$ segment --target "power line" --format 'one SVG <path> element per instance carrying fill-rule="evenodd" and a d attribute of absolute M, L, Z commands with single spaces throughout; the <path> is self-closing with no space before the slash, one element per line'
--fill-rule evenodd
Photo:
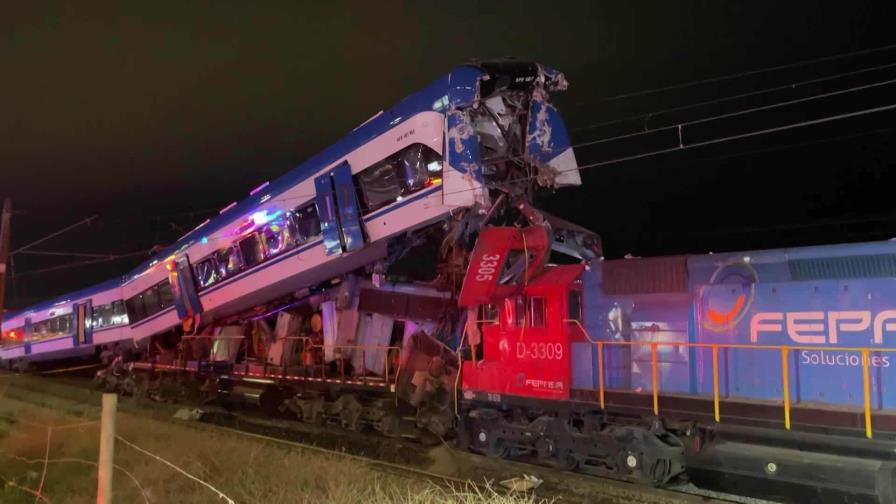
<path fill-rule="evenodd" d="M 798 87 L 860 74 L 895 67 L 896 62 L 872 67 L 806 80 L 759 90 L 686 105 L 664 109 L 642 114 L 620 118 L 577 128 L 571 129 L 572 132 L 582 131 L 625 122 L 633 121 L 637 119 L 644 119 L 644 129 L 648 131 L 647 121 L 661 115 L 735 100 L 788 89 L 794 89 Z"/>
<path fill-rule="evenodd" d="M 94 215 L 64 228 L 29 244 L 12 251 L 9 255 L 12 256 L 45 241 L 85 224 L 88 224 L 98 218 L 98 216 Z"/>
<path fill-rule="evenodd" d="M 90 253 L 68 252 L 46 251 L 39 251 L 25 250 L 20 252 L 20 254 L 36 255 L 51 256 L 74 257 L 103 258 L 115 257 L 113 254 L 96 254 Z"/>
<path fill-rule="evenodd" d="M 896 83 L 896 79 L 889 79 L 889 80 L 877 82 L 802 98 L 790 100 L 769 105 L 761 106 L 680 123 L 655 129 L 620 135 L 590 141 L 582 142 L 572 146 L 575 148 L 641 136 L 662 131 L 678 129 L 691 125 L 709 122 L 715 120 L 743 115 L 755 112 L 777 108 L 845 94 L 858 91 L 884 86 L 891 84 Z"/>
<path fill-rule="evenodd" d="M 808 126 L 825 123 L 848 118 L 855 117 L 896 109 L 896 103 L 883 106 L 811 120 L 770 128 L 689 144 L 683 143 L 673 147 L 589 164 L 563 171 L 585 170 L 584 169 L 630 161 L 683 150 L 711 145 L 746 138 Z"/>
<path fill-rule="evenodd" d="M 798 147 L 803 147 L 828 142 L 832 142 L 865 136 L 888 132 L 894 130 L 893 126 L 886 128 L 882 128 L 844 135 L 788 144 L 745 151 L 736 152 L 731 154 L 707 157 L 689 160 L 688 162 L 692 164 L 728 159 L 788 149 Z"/>
<path fill-rule="evenodd" d="M 892 44 L 883 46 L 811 59 L 769 67 L 720 76 L 681 83 L 644 90 L 620 94 L 603 98 L 594 103 L 602 103 L 627 98 L 646 95 L 666 91 L 744 77 L 790 68 L 818 63 L 889 50 L 896 49 L 896 44 Z M 581 103 L 578 105 L 585 105 L 585 103 Z"/>
<path fill-rule="evenodd" d="M 18 277 L 35 275 L 78 267 L 105 262 L 110 262 L 142 255 L 146 256 L 149 253 L 146 251 L 140 251 L 131 253 L 114 255 L 106 257 L 92 259 L 51 267 L 23 272 L 15 274 Z"/>

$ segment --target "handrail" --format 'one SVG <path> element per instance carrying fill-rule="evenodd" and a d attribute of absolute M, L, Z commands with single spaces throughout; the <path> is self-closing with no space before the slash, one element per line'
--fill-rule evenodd
<path fill-rule="evenodd" d="M 572 323 L 578 326 L 586 340 L 598 348 L 599 398 L 601 409 L 605 408 L 604 362 L 603 355 L 605 346 L 649 346 L 651 350 L 651 369 L 653 410 L 655 415 L 659 414 L 659 407 L 658 347 L 687 348 L 703 348 L 712 350 L 713 398 L 714 419 L 720 422 L 720 404 L 718 358 L 718 349 L 771 350 L 780 351 L 782 367 L 782 395 L 784 414 L 784 423 L 787 430 L 791 430 L 790 371 L 790 350 L 860 352 L 862 357 L 864 422 L 866 438 L 872 439 L 870 379 L 870 352 L 892 353 L 896 352 L 896 348 L 838 347 L 811 345 L 754 345 L 727 343 L 701 343 L 666 341 L 628 341 L 594 340 L 579 320 L 566 318 L 563 322 Z"/>
<path fill-rule="evenodd" d="M 315 343 L 312 338 L 305 336 L 281 336 L 281 337 L 272 338 L 276 341 L 286 340 L 289 341 L 302 341 L 305 349 L 317 349 L 322 350 L 326 347 L 329 346 L 335 350 L 361 350 L 362 367 L 366 359 L 366 351 L 371 350 L 385 352 L 384 373 L 384 383 L 390 383 L 390 363 L 388 357 L 389 352 L 393 350 L 398 350 L 400 357 L 403 350 L 402 346 L 392 345 L 330 345 Z M 184 339 L 234 340 L 244 340 L 248 341 L 249 336 L 245 335 L 234 335 L 230 336 L 220 335 L 203 335 L 199 334 L 181 338 Z M 401 367 L 401 359 L 399 356 L 399 363 L 395 370 L 393 387 L 397 392 L 397 382 Z M 344 366 L 340 361 L 340 376 L 344 381 L 345 377 L 345 371 Z M 245 361 L 246 372 L 248 372 L 250 361 Z M 365 376 L 360 376 L 361 379 L 366 382 L 368 381 Z M 264 364 L 266 376 L 267 361 Z"/>

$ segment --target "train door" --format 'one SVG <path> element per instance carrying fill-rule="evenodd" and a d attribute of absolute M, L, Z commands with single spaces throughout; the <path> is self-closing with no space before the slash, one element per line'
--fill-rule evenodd
<path fill-rule="evenodd" d="M 202 305 L 199 297 L 193 272 L 188 256 L 183 254 L 170 263 L 168 268 L 169 272 L 169 282 L 171 286 L 175 307 L 179 317 L 182 320 L 193 317 L 202 313 Z"/>
<path fill-rule="evenodd" d="M 24 346 L 24 350 L 26 355 L 30 354 L 31 347 L 32 327 L 32 321 L 30 317 L 26 317 L 25 319 L 23 340 Z"/>
<path fill-rule="evenodd" d="M 92 344 L 92 301 L 88 300 L 81 303 L 75 303 L 72 310 L 75 324 L 75 332 L 73 338 L 73 342 L 75 347 L 83 345 L 88 345 Z"/>
<path fill-rule="evenodd" d="M 364 233 L 361 227 L 359 206 L 349 163 L 343 162 L 331 171 L 315 178 L 316 200 L 326 254 L 331 255 L 359 250 L 364 246 Z"/>

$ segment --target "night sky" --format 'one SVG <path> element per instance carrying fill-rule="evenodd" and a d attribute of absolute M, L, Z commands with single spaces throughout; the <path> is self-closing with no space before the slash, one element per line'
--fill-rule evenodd
<path fill-rule="evenodd" d="M 136 252 L 167 244 L 260 183 L 275 178 L 367 119 L 462 62 L 505 56 L 533 59 L 566 72 L 571 89 L 555 99 L 578 143 L 642 129 L 644 118 L 593 128 L 602 122 L 895 62 L 896 49 L 623 98 L 617 95 L 894 44 L 893 13 L 886 3 L 782 2 L 356 2 L 285 3 L 284 7 L 229 6 L 220 1 L 207 8 L 155 2 L 129 7 L 96 4 L 35 7 L 28 2 L 6 5 L 0 20 L 0 194 L 14 198 L 13 249 L 94 214 L 98 220 L 36 248 L 47 251 L 117 254 Z M 584 170 L 584 187 L 545 196 L 539 205 L 603 235 L 607 257 L 715 251 L 896 237 L 896 211 L 893 133 L 893 111 Z M 58 258 L 16 255 L 10 305 L 14 307 L 121 274 L 146 256 L 44 273 L 33 273 L 65 263 Z M 711 125 L 693 133 L 696 140 L 810 118 L 894 103 L 892 85 L 790 110 Z M 670 124 L 896 78 L 896 67 L 764 95 L 652 117 L 650 126 Z M 581 165 L 661 148 L 667 139 L 638 137 L 622 146 L 597 144 L 576 151 Z"/>

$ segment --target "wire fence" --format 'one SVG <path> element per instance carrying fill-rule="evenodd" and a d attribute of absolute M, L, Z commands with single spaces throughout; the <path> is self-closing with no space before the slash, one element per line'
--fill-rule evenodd
<path fill-rule="evenodd" d="M 0 480 L 5 486 L 0 490 L 0 503 L 17 503 L 97 502 L 96 497 L 101 424 L 99 407 L 78 402 L 37 404 L 21 399 L 22 391 L 11 386 L 18 375 L 0 375 Z M 116 417 L 120 434 L 115 435 L 113 474 L 113 502 L 174 502 L 167 496 L 183 492 L 188 485 L 194 486 L 190 495 L 205 492 L 202 501 L 232 503 L 236 501 L 204 479 L 202 474 L 195 474 L 158 453 L 158 445 L 166 447 L 165 453 L 171 452 L 172 445 L 162 431 L 156 433 L 146 432 L 145 419 L 119 413 Z M 185 498 L 180 502 L 196 502 L 195 498 Z M 182 481 L 171 479 L 178 476 Z"/>

